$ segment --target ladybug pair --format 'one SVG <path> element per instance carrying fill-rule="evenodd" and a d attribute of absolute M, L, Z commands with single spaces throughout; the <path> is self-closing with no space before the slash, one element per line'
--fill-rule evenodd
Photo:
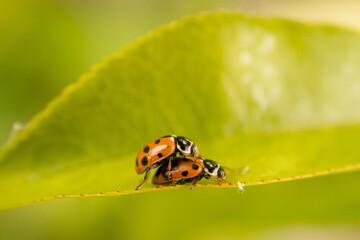
<path fill-rule="evenodd" d="M 158 168 L 153 178 L 153 183 L 157 185 L 184 184 L 193 182 L 193 186 L 201 179 L 204 177 L 207 179 L 213 179 L 219 182 L 221 181 L 225 181 L 226 177 L 224 169 L 216 162 L 199 156 L 197 146 L 189 139 L 181 136 L 169 135 L 154 140 L 146 144 L 140 151 L 137 156 L 135 169 L 138 174 L 145 173 L 145 177 L 141 183 L 135 190 L 139 190 L 145 182 L 148 176 L 150 170 Z"/>

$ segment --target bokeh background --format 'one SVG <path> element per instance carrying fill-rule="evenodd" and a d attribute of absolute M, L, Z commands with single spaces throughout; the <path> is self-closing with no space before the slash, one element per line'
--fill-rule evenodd
<path fill-rule="evenodd" d="M 342 177 L 336 176 L 250 188 L 244 193 L 240 193 L 233 189 L 226 189 L 220 197 L 218 191 L 200 190 L 193 193 L 184 190 L 171 192 L 154 193 L 96 199 L 62 200 L 0 212 L 0 239 L 120 239 L 157 238 L 192 239 L 196 238 L 217 239 L 229 238 L 237 239 L 241 236 L 256 239 L 288 239 L 292 237 L 306 238 L 320 236 L 324 239 L 355 239 L 360 236 L 358 205 L 360 185 L 353 182 L 359 182 L 359 173 L 352 173 Z M 360 2 L 355 0 L 336 1 L 332 0 L 311 1 L 267 0 L 202 0 L 192 1 L 170 0 L 135 0 L 131 1 L 119 0 L 26 0 L 8 1 L 2 0 L 0 10 L 0 26 L 2 30 L 0 41 L 0 146 L 5 145 L 13 131 L 25 124 L 65 87 L 74 81 L 94 64 L 145 34 L 161 26 L 184 16 L 206 11 L 224 10 L 237 11 L 254 15 L 283 17 L 314 23 L 329 23 L 360 31 Z M 259 199 L 268 199 L 262 203 L 253 201 Z"/>

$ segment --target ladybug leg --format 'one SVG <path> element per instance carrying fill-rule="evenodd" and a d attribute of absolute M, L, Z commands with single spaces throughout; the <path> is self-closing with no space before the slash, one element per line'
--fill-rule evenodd
<path fill-rule="evenodd" d="M 201 175 L 199 175 L 195 180 L 190 189 L 191 191 L 195 186 L 196 188 L 196 183 L 201 179 Z"/>
<path fill-rule="evenodd" d="M 214 181 L 216 181 L 220 186 L 222 183 L 226 183 L 227 182 L 223 179 L 219 178 L 213 179 L 215 178 L 209 178 Z"/>
<path fill-rule="evenodd" d="M 140 185 L 139 184 L 135 190 L 140 190 L 143 185 L 145 182 L 148 176 L 150 169 L 151 168 L 148 168 L 145 174 L 145 176 L 143 180 Z"/>
<path fill-rule="evenodd" d="M 221 185 L 226 183 L 227 182 L 222 179 L 218 179 L 218 184 Z"/>
<path fill-rule="evenodd" d="M 171 170 L 171 164 L 172 158 L 170 158 L 169 161 L 167 169 L 168 173 L 168 174 L 169 179 L 167 180 L 171 181 L 172 177 Z"/>
<path fill-rule="evenodd" d="M 227 184 L 227 181 L 225 179 L 219 178 L 218 177 L 218 181 L 219 185 L 223 184 Z"/>
<path fill-rule="evenodd" d="M 221 187 L 222 183 L 221 179 L 214 179 L 218 184 L 219 185 L 220 185 Z"/>

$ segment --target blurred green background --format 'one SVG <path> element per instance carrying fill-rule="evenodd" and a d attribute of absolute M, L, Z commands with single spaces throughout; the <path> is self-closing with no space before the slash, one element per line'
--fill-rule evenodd
<path fill-rule="evenodd" d="M 220 196 L 219 191 L 201 190 L 191 192 L 186 190 L 94 199 L 62 200 L 0 212 L 0 239 L 88 239 L 111 238 L 118 239 L 159 238 L 192 239 L 196 238 L 219 239 L 228 238 L 237 239 L 241 236 L 257 239 L 289 239 L 293 236 L 321 236 L 325 239 L 355 239 L 360 236 L 359 223 L 359 205 L 360 173 L 354 173 L 286 183 L 253 187 L 249 188 L 242 194 L 233 189 L 225 189 Z M 135 39 L 160 26 L 187 15 L 223 9 L 265 16 L 279 16 L 309 22 L 330 23 L 355 29 L 360 29 L 360 2 L 355 0 L 337 1 L 294 1 L 278 0 L 272 1 L 260 0 L 244 1 L 227 0 L 169 1 L 151 0 L 118 1 L 112 0 L 95 1 L 73 0 L 20 0 L 18 1 L 2 1 L 0 9 L 0 24 L 2 31 L 0 42 L 0 146 L 4 145 L 10 136 L 14 123 L 25 124 L 67 85 L 73 82 L 93 65 Z M 261 204 L 253 199 L 265 199 Z"/>

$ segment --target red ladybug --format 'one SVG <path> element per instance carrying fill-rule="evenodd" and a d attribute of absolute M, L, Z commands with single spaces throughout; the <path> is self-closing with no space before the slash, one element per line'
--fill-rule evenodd
<path fill-rule="evenodd" d="M 141 149 L 137 155 L 135 169 L 138 174 L 140 174 L 146 171 L 145 176 L 142 182 L 135 190 L 139 190 L 145 182 L 148 176 L 149 170 L 157 168 L 163 164 L 167 165 L 168 170 L 172 169 L 171 168 L 171 162 L 176 156 L 178 152 L 180 156 L 189 156 L 198 157 L 198 150 L 196 145 L 192 141 L 185 137 L 172 135 L 168 135 L 154 140 L 148 143 Z M 171 175 L 168 177 L 171 178 Z"/>
<path fill-rule="evenodd" d="M 179 184 L 183 184 L 193 182 L 193 187 L 200 180 L 204 177 L 207 179 L 212 179 L 218 182 L 224 182 L 226 179 L 226 174 L 224 169 L 216 162 L 208 159 L 204 159 L 189 157 L 180 157 L 172 160 L 171 166 L 172 166 L 170 171 L 168 171 L 166 166 L 163 166 L 157 170 L 152 180 L 153 184 L 160 185 Z M 169 175 L 171 174 L 172 178 L 170 180 Z M 215 179 L 211 177 L 217 177 Z"/>

